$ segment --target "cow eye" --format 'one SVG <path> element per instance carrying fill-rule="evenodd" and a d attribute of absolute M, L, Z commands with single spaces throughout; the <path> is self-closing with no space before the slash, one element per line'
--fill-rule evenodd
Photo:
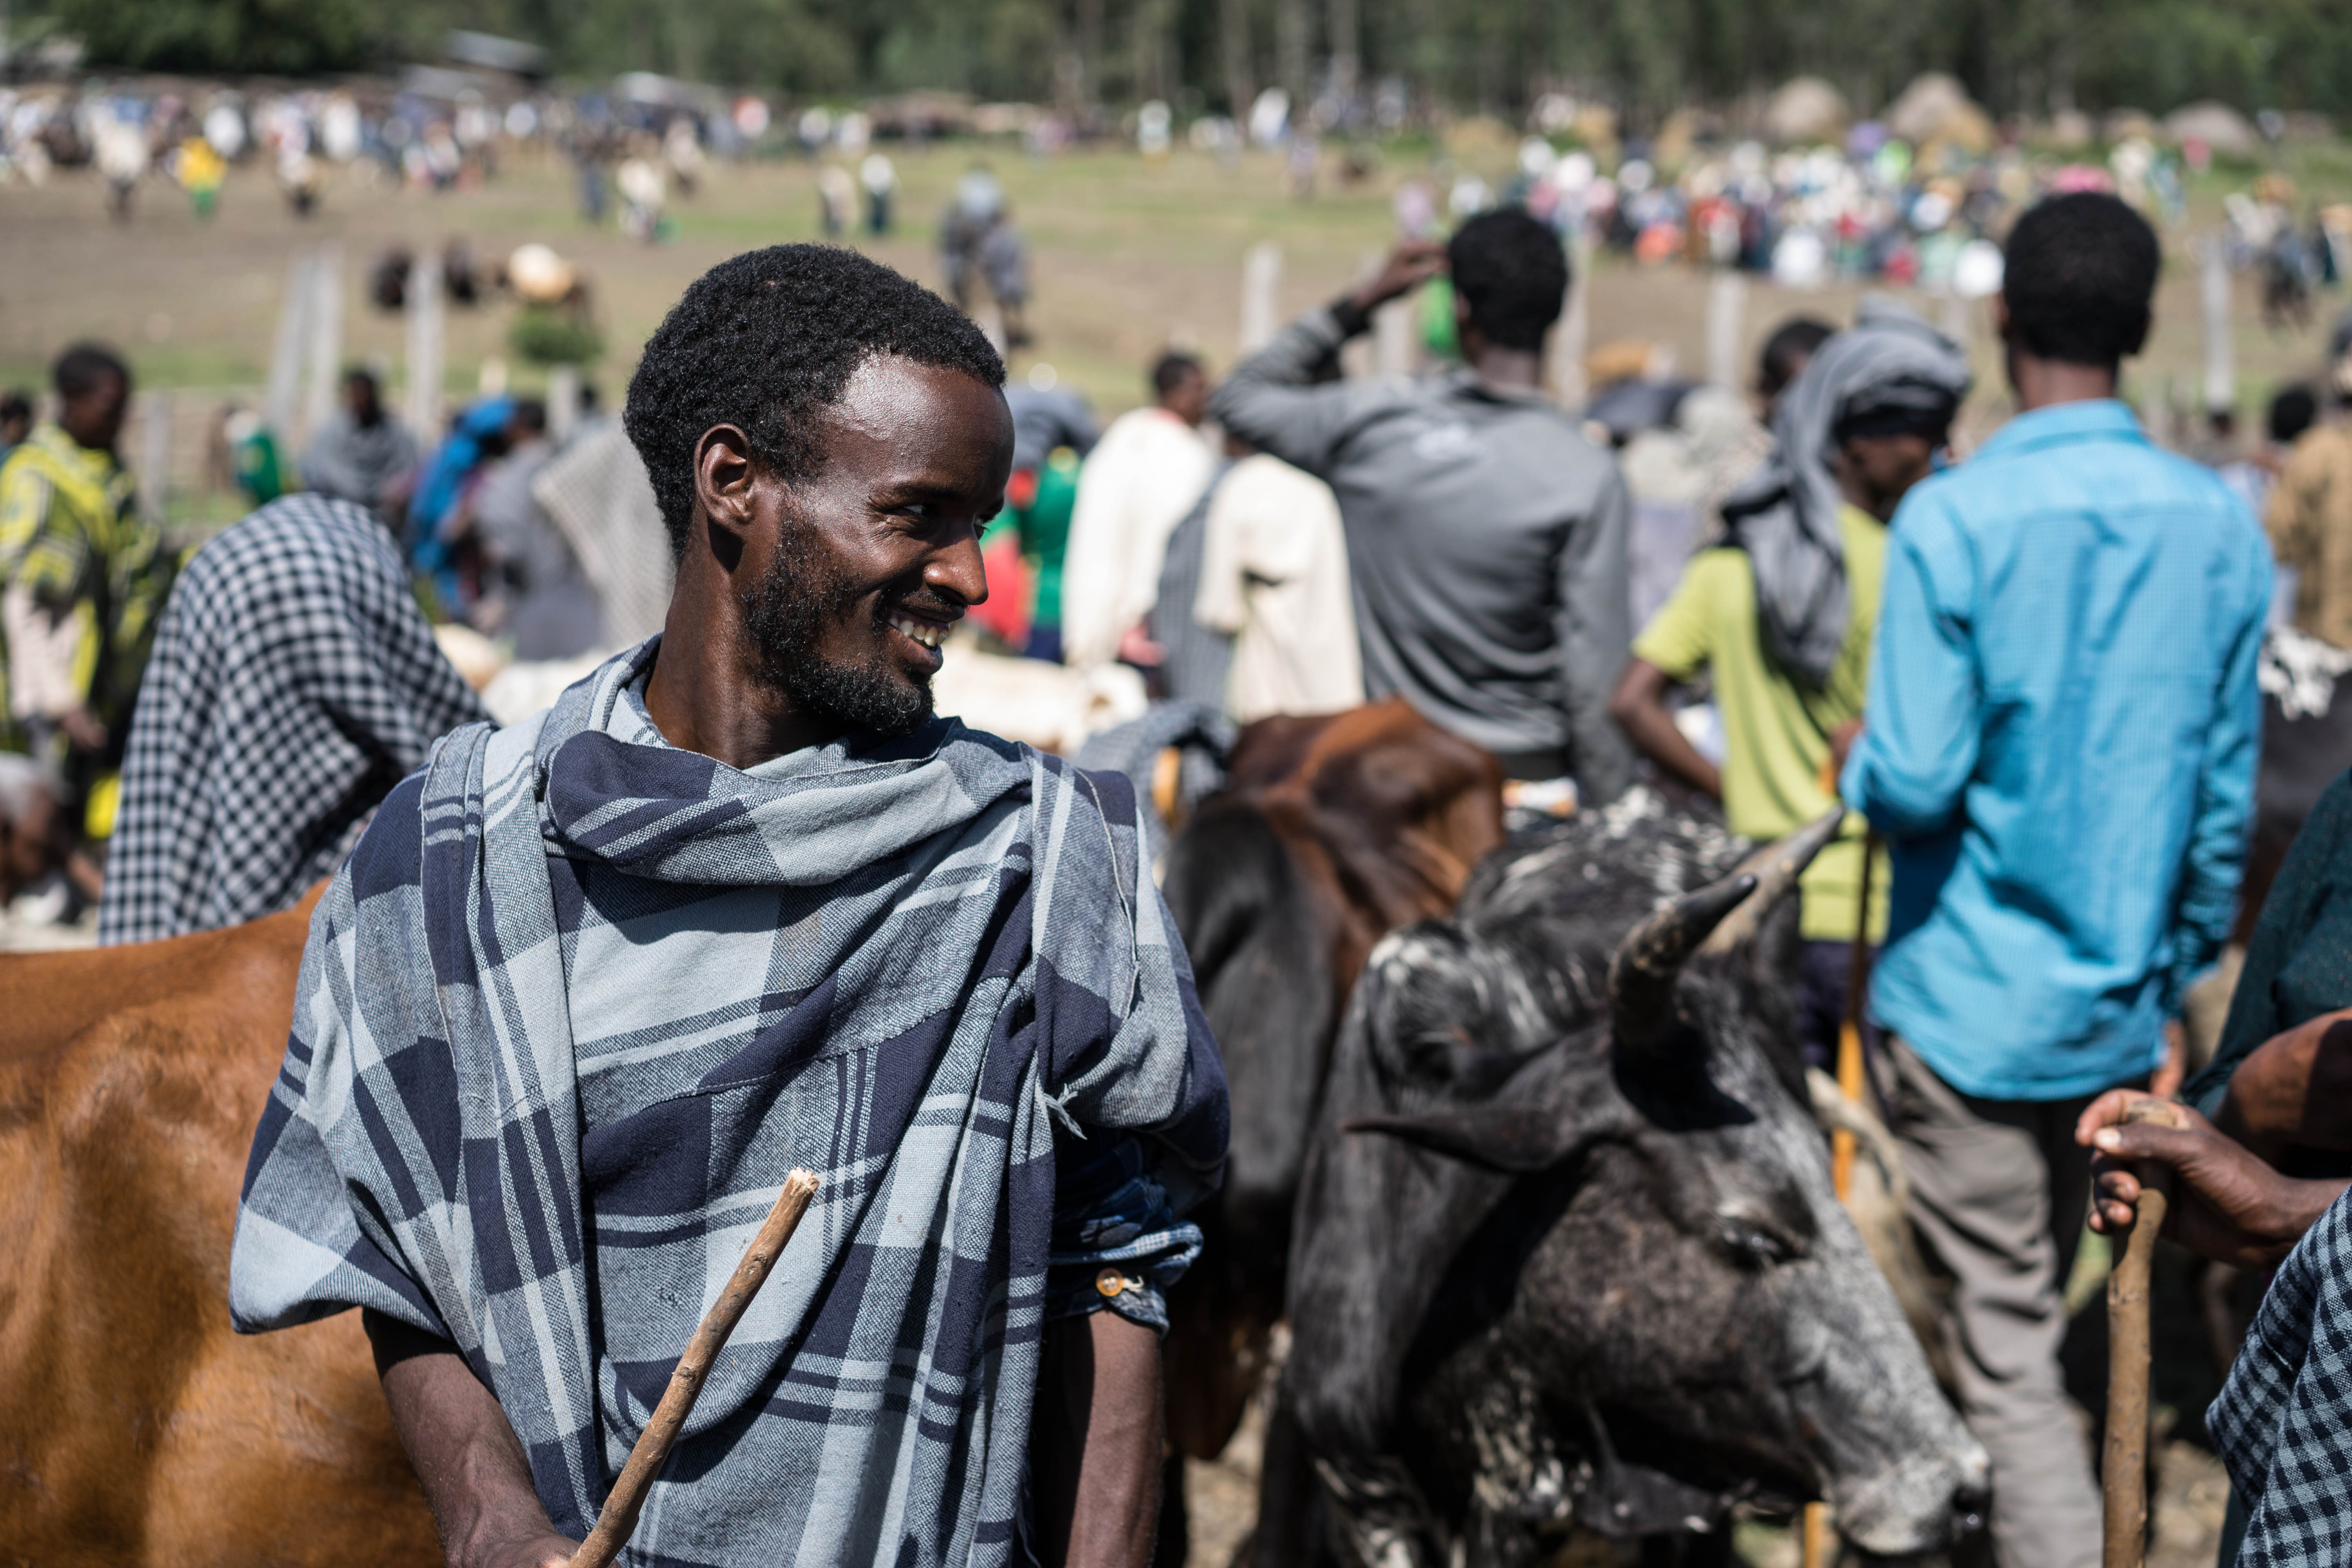
<path fill-rule="evenodd" d="M 1804 1256 L 1805 1248 L 1801 1241 L 1776 1226 L 1750 1215 L 1728 1214 L 1718 1215 L 1719 1237 L 1727 1251 L 1738 1260 L 1759 1268 L 1791 1262 Z"/>

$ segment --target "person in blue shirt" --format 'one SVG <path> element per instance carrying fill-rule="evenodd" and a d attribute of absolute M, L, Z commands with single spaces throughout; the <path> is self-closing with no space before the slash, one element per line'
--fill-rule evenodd
<path fill-rule="evenodd" d="M 2252 517 L 2210 470 L 2156 448 L 2116 394 L 2119 363 L 2144 344 L 2161 252 L 2147 221 L 2111 195 L 2075 193 L 2040 203 L 2011 231 L 1998 319 L 2020 413 L 1964 466 L 1915 487 L 1894 517 L 1864 725 L 1842 769 L 1842 795 L 1888 840 L 1894 873 L 1888 939 L 1871 984 L 1872 1013 L 1893 1037 L 1879 1067 L 1890 1125 L 1904 1148 L 1920 1237 L 1955 1282 L 1949 1328 L 1964 1415 L 1992 1458 L 1992 1540 L 2002 1568 L 2089 1568 L 2100 1556 L 2099 1502 L 2055 1359 L 2064 1329 L 2062 1292 L 2086 1212 L 2089 1152 L 2073 1142 L 2076 1117 L 2103 1090 L 2148 1082 L 2184 984 L 2212 959 L 2228 931 L 2250 818 L 2260 720 L 2255 663 L 2273 580 L 2268 545 Z"/>

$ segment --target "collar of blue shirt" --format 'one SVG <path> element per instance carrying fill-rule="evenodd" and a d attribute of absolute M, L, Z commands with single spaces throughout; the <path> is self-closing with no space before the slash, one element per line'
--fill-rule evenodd
<path fill-rule="evenodd" d="M 2120 400 L 2109 398 L 2075 401 L 2050 405 L 2014 416 L 1981 446 L 1976 454 L 1979 458 L 2074 441 L 2120 439 L 2146 445 L 2148 439 L 2131 407 Z"/>

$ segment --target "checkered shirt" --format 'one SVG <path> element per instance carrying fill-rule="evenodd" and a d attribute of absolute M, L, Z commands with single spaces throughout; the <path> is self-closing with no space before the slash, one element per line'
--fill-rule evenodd
<path fill-rule="evenodd" d="M 2352 1192 L 2330 1205 L 2278 1270 L 2221 1394 L 2205 1416 L 2236 1491 L 2250 1508 L 2249 1527 L 2236 1561 L 2240 1568 L 2338 1568 L 2352 1561 Z"/>
<path fill-rule="evenodd" d="M 249 1331 L 366 1305 L 453 1342 L 497 1395 L 528 1453 L 539 1495 L 560 1529 L 584 1533 L 689 1336 L 794 1164 L 822 1180 L 810 1215 L 715 1367 L 624 1560 L 632 1563 L 1010 1563 L 1023 1559 L 1027 1432 L 1044 1321 L 1106 1262 L 1139 1281 L 1138 1312 L 1198 1248 L 1198 1232 L 1174 1216 L 1218 1178 L 1225 1146 L 1225 1087 L 1181 947 L 1152 884 L 1129 787 L 941 720 L 899 741 L 856 736 L 740 771 L 663 744 L 640 699 L 657 638 L 573 686 L 547 715 L 509 731 L 462 730 L 389 799 L 313 920 L 286 1061 L 257 1131 L 231 1264 L 232 1314 Z"/>
<path fill-rule="evenodd" d="M 349 503 L 301 493 L 271 502 L 207 542 L 184 570 L 165 608 L 131 723 L 100 920 L 101 943 L 140 942 L 243 922 L 288 907 L 344 861 L 376 806 L 398 781 L 420 765 L 436 737 L 485 716 L 477 698 L 439 651 L 415 604 L 394 539 L 365 511 Z"/>

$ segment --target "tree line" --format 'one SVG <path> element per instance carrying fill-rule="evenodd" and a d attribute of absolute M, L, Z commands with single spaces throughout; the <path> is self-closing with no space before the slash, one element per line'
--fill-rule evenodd
<path fill-rule="evenodd" d="M 90 64 L 166 70 L 296 74 L 369 68 L 436 55 L 441 31 L 454 24 L 542 43 L 565 76 L 588 79 L 631 68 L 821 98 L 940 88 L 991 98 L 1118 107 L 1160 97 L 1187 112 L 1232 111 L 1269 84 L 1286 87 L 1295 100 L 1371 104 L 1381 83 L 1391 102 L 1518 118 L 1541 93 L 1557 90 L 1612 104 L 1638 126 L 1685 104 L 1728 106 L 1801 72 L 1825 76 L 1864 110 L 1885 101 L 1919 70 L 1951 70 L 1997 114 L 2132 106 L 2158 112 L 2207 96 L 2243 108 L 2333 112 L 2352 100 L 2352 9 L 2338 0 L 16 0 L 14 29 L 53 27 L 82 37 Z"/>

